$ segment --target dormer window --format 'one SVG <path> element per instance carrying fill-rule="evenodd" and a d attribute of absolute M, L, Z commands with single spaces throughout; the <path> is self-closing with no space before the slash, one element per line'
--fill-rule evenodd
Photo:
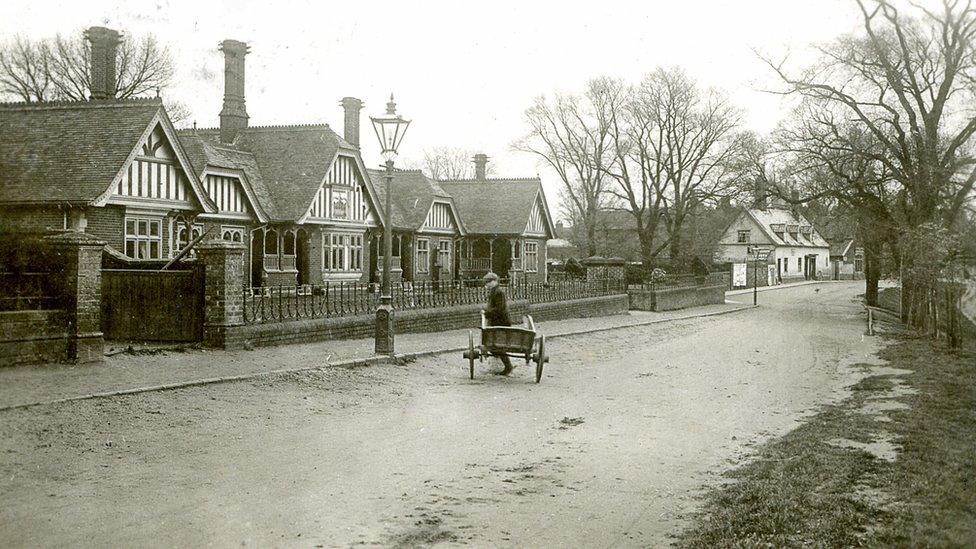
<path fill-rule="evenodd" d="M 737 243 L 748 243 L 751 241 L 750 238 L 751 230 L 739 230 L 737 236 Z"/>

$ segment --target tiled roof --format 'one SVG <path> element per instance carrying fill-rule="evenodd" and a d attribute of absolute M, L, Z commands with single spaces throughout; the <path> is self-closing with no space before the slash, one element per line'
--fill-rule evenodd
<path fill-rule="evenodd" d="M 268 217 L 275 219 L 279 218 L 269 190 L 265 184 L 259 167 L 253 153 L 222 146 L 211 142 L 192 131 L 180 131 L 179 138 L 198 176 L 202 175 L 207 166 L 242 171 L 258 202 L 257 207 Z"/>
<path fill-rule="evenodd" d="M 439 183 L 427 177 L 419 170 L 396 170 L 392 184 L 392 205 L 394 224 L 395 229 L 415 231 L 422 227 L 433 202 L 436 199 L 454 204 L 453 198 L 443 189 Z M 381 211 L 385 206 L 385 180 L 386 172 L 382 170 L 367 170 L 376 190 L 379 202 L 377 206 Z"/>
<path fill-rule="evenodd" d="M 760 226 L 772 242 L 777 245 L 784 246 L 828 247 L 829 245 L 819 234 L 815 229 L 811 229 L 808 241 L 804 235 L 798 232 L 795 239 L 788 230 L 779 232 L 773 230 L 773 226 L 783 225 L 787 227 L 811 227 L 810 223 L 799 213 L 794 214 L 791 210 L 781 208 L 753 209 L 745 210 Z"/>
<path fill-rule="evenodd" d="M 162 105 L 159 99 L 122 100 L 81 102 L 0 104 L 0 203 L 43 202 L 90 203 L 106 191 Z"/>
<path fill-rule="evenodd" d="M 837 241 L 830 243 L 830 256 L 845 256 L 850 248 L 854 241 L 853 239 L 845 239 L 847 240 Z"/>
<path fill-rule="evenodd" d="M 357 151 L 326 125 L 248 127 L 239 133 L 233 144 L 222 144 L 219 148 L 249 153 L 260 170 L 260 178 L 273 206 L 266 209 L 273 221 L 296 221 L 305 214 L 339 150 L 343 148 L 353 152 Z M 197 129 L 196 134 L 213 145 L 219 144 L 219 129 Z M 186 130 L 181 135 L 187 135 L 195 130 Z"/>
<path fill-rule="evenodd" d="M 475 234 L 501 234 L 518 235 L 524 232 L 529 219 L 531 209 L 542 189 L 540 178 L 508 179 L 494 179 L 490 178 L 486 181 L 469 180 L 449 181 L 440 181 L 440 186 L 453 197 L 467 232 Z M 552 232 L 551 221 L 546 221 L 550 226 Z"/>

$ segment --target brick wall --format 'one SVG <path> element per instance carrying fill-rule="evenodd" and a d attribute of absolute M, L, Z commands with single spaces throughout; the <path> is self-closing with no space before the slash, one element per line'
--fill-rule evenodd
<path fill-rule="evenodd" d="M 124 253 L 125 249 L 124 244 L 124 208 L 117 206 L 108 206 L 104 207 L 90 207 L 86 209 L 87 227 L 85 232 L 101 240 L 118 251 Z M 163 237 L 167 239 L 168 227 L 168 222 L 164 222 L 162 229 L 164 233 Z M 166 241 L 162 250 L 168 250 Z"/>
<path fill-rule="evenodd" d="M 61 361 L 66 355 L 68 338 L 67 323 L 64 310 L 41 310 L 39 311 L 8 311 L 0 312 L 0 366 L 8 366 L 29 363 Z"/>
<path fill-rule="evenodd" d="M 724 284 L 716 284 L 718 285 L 685 288 L 672 288 L 651 290 L 647 289 L 628 289 L 629 308 L 633 310 L 656 311 L 664 311 L 681 309 L 712 304 L 721 304 L 725 302 L 725 292 L 728 287 Z"/>
<path fill-rule="evenodd" d="M 231 349 L 252 346 L 265 346 L 330 340 L 371 338 L 374 333 L 375 315 L 371 314 L 336 318 L 307 319 L 284 322 L 245 325 L 226 329 L 225 347 Z M 514 322 L 519 323 L 524 314 L 531 314 L 536 321 L 544 321 L 580 317 L 602 316 L 627 313 L 627 296 L 620 295 L 532 305 L 525 300 L 514 300 L 509 303 L 510 315 Z M 397 333 L 410 333 L 444 331 L 465 327 L 476 328 L 480 326 L 480 314 L 483 304 L 463 306 L 396 311 L 394 317 Z"/>

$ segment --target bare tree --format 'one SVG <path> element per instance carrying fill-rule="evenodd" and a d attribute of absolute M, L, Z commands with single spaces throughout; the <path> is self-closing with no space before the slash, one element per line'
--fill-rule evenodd
<path fill-rule="evenodd" d="M 21 36 L 17 36 L 0 49 L 0 95 L 17 98 L 27 102 L 43 101 L 47 100 L 51 92 L 48 44 L 42 41 L 38 42 L 33 42 Z"/>
<path fill-rule="evenodd" d="M 702 90 L 679 68 L 657 70 L 646 76 L 639 86 L 631 90 L 625 106 L 611 122 L 614 160 L 607 171 L 616 183 L 610 192 L 635 219 L 646 265 L 667 245 L 674 260 L 683 256 L 683 232 L 687 220 L 700 205 L 739 194 L 742 165 L 739 155 L 744 140 L 738 131 L 740 113 L 716 90 Z M 660 240 L 661 227 L 667 236 Z"/>
<path fill-rule="evenodd" d="M 606 171 L 607 164 L 612 161 L 610 133 L 611 120 L 622 102 L 624 86 L 620 81 L 604 78 L 598 78 L 588 82 L 583 95 L 556 95 L 552 100 L 539 96 L 525 114 L 530 130 L 528 135 L 514 145 L 515 149 L 536 155 L 557 173 L 562 183 L 561 200 L 570 217 L 582 226 L 584 237 L 583 247 L 588 255 L 596 255 L 595 233 L 598 213 L 605 200 L 605 190 L 608 179 Z"/>
<path fill-rule="evenodd" d="M 967 2 L 944 0 L 939 11 L 913 6 L 914 17 L 905 17 L 890 0 L 857 0 L 862 17 L 863 35 L 846 37 L 819 49 L 822 62 L 797 73 L 787 70 L 783 63 L 764 58 L 786 86 L 782 92 L 807 97 L 810 108 L 807 133 L 822 141 L 832 154 L 857 156 L 874 170 L 884 170 L 893 198 L 886 206 L 889 219 L 901 229 L 910 229 L 934 221 L 949 227 L 957 221 L 976 184 L 976 158 L 972 153 L 972 140 L 976 127 L 976 10 Z M 903 284 L 903 299 L 909 300 L 910 284 Z M 862 197 L 874 204 L 883 197 L 875 194 L 874 198 Z M 860 131 L 847 131 L 847 123 L 854 123 Z M 913 259 L 902 254 L 902 262 Z"/>
<path fill-rule="evenodd" d="M 474 166 L 472 160 L 476 152 L 470 150 L 447 146 L 439 146 L 424 150 L 424 160 L 418 164 L 418 168 L 422 170 L 427 176 L 437 180 L 451 180 L 470 179 L 474 177 Z M 489 163 L 486 167 L 486 175 L 494 174 L 494 167 Z"/>
<path fill-rule="evenodd" d="M 57 35 L 53 40 L 29 40 L 19 37 L 0 47 L 0 94 L 25 101 L 66 100 L 86 100 L 90 94 L 90 47 L 80 33 L 72 36 Z M 174 73 L 173 61 L 168 49 L 160 45 L 153 35 L 138 37 L 124 34 L 117 52 L 115 97 L 121 99 L 157 94 L 171 85 Z"/>

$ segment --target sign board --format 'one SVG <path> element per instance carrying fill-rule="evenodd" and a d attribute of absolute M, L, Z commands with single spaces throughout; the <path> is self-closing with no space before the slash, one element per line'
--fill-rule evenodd
<path fill-rule="evenodd" d="M 771 248 L 759 246 L 750 246 L 746 249 L 748 254 L 754 257 L 754 259 L 762 261 L 767 259 L 772 250 Z"/>
<path fill-rule="evenodd" d="M 747 264 L 743 263 L 734 263 L 732 266 L 732 283 L 733 287 L 742 287 L 747 286 Z"/>

